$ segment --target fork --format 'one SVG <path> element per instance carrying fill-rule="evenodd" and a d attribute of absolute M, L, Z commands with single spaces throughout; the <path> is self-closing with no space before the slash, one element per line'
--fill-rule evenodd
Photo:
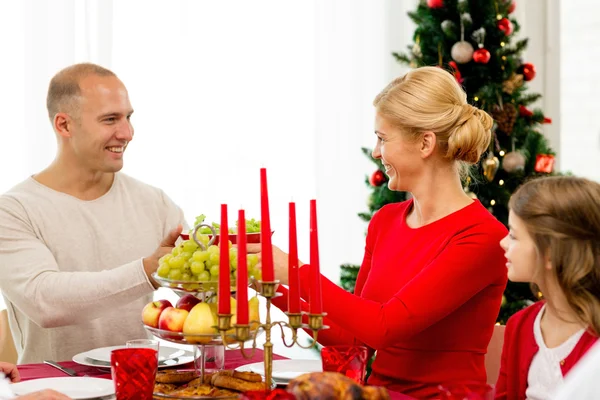
<path fill-rule="evenodd" d="M 63 372 L 71 376 L 75 377 L 79 376 L 75 370 L 61 366 L 57 362 L 50 360 L 44 360 L 43 363 L 51 366 L 58 369 Z M 89 376 L 87 375 L 81 375 L 84 376 Z"/>

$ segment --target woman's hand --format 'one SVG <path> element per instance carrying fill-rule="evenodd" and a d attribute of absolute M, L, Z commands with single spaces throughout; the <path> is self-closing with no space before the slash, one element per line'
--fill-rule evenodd
<path fill-rule="evenodd" d="M 275 279 L 280 281 L 281 284 L 288 284 L 288 270 L 289 266 L 288 261 L 288 254 L 284 252 L 276 246 L 272 246 L 273 252 L 273 261 L 274 267 Z M 256 268 L 261 268 L 262 258 L 261 252 L 262 248 L 261 244 L 247 244 L 247 252 L 250 254 L 257 254 L 259 261 Z M 299 262 L 299 267 L 305 264 L 300 261 Z"/>
<path fill-rule="evenodd" d="M 36 392 L 26 395 L 17 397 L 15 400 L 72 400 L 71 398 L 63 394 L 50 389 L 40 391 Z"/>
<path fill-rule="evenodd" d="M 4 375 L 8 378 L 9 378 L 12 383 L 15 383 L 20 381 L 20 375 L 16 365 L 9 363 L 4 362 L 0 362 L 0 372 L 4 373 Z"/>

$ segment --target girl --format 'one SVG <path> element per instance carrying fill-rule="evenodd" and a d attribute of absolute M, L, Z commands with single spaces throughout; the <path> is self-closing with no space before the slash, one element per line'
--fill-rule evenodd
<path fill-rule="evenodd" d="M 530 282 L 535 292 L 543 294 L 544 299 L 515 314 L 507 323 L 499 378 L 496 389 L 496 399 L 517 399 L 540 400 L 550 399 L 569 371 L 594 343 L 597 339 L 600 329 L 600 184 L 582 178 L 570 177 L 548 177 L 530 181 L 517 190 L 510 200 L 509 235 L 500 242 L 507 258 L 508 278 L 515 282 Z"/>

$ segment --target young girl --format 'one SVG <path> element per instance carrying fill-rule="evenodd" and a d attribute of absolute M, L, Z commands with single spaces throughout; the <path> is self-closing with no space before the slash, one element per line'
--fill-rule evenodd
<path fill-rule="evenodd" d="M 548 177 L 530 181 L 517 190 L 510 200 L 509 235 L 500 242 L 507 258 L 508 278 L 515 282 L 530 282 L 536 293 L 541 293 L 544 299 L 517 313 L 509 319 L 506 328 L 499 380 L 496 387 L 496 399 L 517 399 L 540 400 L 551 399 L 568 372 L 595 342 L 600 332 L 600 184 L 582 178 L 572 177 Z"/>

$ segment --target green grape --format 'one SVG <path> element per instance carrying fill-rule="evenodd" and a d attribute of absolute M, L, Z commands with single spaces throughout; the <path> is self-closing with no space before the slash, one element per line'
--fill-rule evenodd
<path fill-rule="evenodd" d="M 188 252 L 184 251 L 180 253 L 179 256 L 183 258 L 187 261 L 191 258 L 193 253 L 192 252 Z"/>
<path fill-rule="evenodd" d="M 162 264 L 166 263 L 174 256 L 171 254 L 166 254 L 159 259 L 159 263 Z"/>
<path fill-rule="evenodd" d="M 213 264 L 210 259 L 211 258 L 207 259 L 204 263 L 206 268 L 208 269 L 213 266 Z"/>
<path fill-rule="evenodd" d="M 171 268 L 178 269 L 183 267 L 187 260 L 180 256 L 176 256 L 176 257 L 171 258 L 168 263 Z"/>
<path fill-rule="evenodd" d="M 252 267 L 251 269 L 249 266 L 248 271 L 248 275 L 249 277 L 253 277 L 258 280 L 262 279 L 262 274 L 260 270 L 256 268 Z"/>
<path fill-rule="evenodd" d="M 210 273 L 212 277 L 218 277 L 219 273 L 219 265 L 212 265 L 210 268 Z"/>
<path fill-rule="evenodd" d="M 190 262 L 186 262 L 183 266 L 182 268 L 182 272 L 186 273 L 190 273 L 191 269 L 191 264 Z"/>
<path fill-rule="evenodd" d="M 250 268 L 256 266 L 258 263 L 258 255 L 256 254 L 248 254 L 247 257 L 248 267 Z"/>
<path fill-rule="evenodd" d="M 169 273 L 169 279 L 174 280 L 180 280 L 182 276 L 182 274 L 181 270 L 177 269 L 171 269 Z"/>
<path fill-rule="evenodd" d="M 210 239 L 209 235 L 200 235 L 198 239 L 205 247 L 207 247 L 210 240 Z"/>
<path fill-rule="evenodd" d="M 173 257 L 178 256 L 180 254 L 181 250 L 181 248 L 180 247 L 177 247 L 173 248 L 173 249 L 171 253 Z"/>
<path fill-rule="evenodd" d="M 210 256 L 209 260 L 211 261 L 212 265 L 218 265 L 220 260 L 220 256 L 219 253 L 215 253 L 213 252 Z"/>
<path fill-rule="evenodd" d="M 210 255 L 207 251 L 198 250 L 193 253 L 193 260 L 196 261 L 200 262 L 204 262 L 209 259 Z"/>
<path fill-rule="evenodd" d="M 186 281 L 191 281 L 192 279 L 192 275 L 189 273 L 186 272 L 181 275 L 181 279 L 179 280 Z"/>
<path fill-rule="evenodd" d="M 198 247 L 198 245 L 192 240 L 187 240 L 182 243 L 182 247 L 185 253 L 186 252 L 194 252 Z"/>
<path fill-rule="evenodd" d="M 234 271 L 237 269 L 237 263 L 238 259 L 237 258 L 237 254 L 230 254 L 230 268 L 233 272 Z"/>
<path fill-rule="evenodd" d="M 168 264 L 166 263 L 162 263 L 159 267 L 157 271 L 158 276 L 162 277 L 163 278 L 167 278 L 169 274 L 170 268 Z"/>
<path fill-rule="evenodd" d="M 199 261 L 195 261 L 191 263 L 191 271 L 194 275 L 198 275 L 203 271 L 205 270 L 205 266 L 203 262 Z"/>
<path fill-rule="evenodd" d="M 210 275 L 209 271 L 205 270 L 198 275 L 197 280 L 203 282 L 209 281 L 210 279 Z"/>
<path fill-rule="evenodd" d="M 210 245 L 207 250 L 210 254 L 214 253 L 219 254 L 220 250 L 218 246 L 214 245 Z"/>

